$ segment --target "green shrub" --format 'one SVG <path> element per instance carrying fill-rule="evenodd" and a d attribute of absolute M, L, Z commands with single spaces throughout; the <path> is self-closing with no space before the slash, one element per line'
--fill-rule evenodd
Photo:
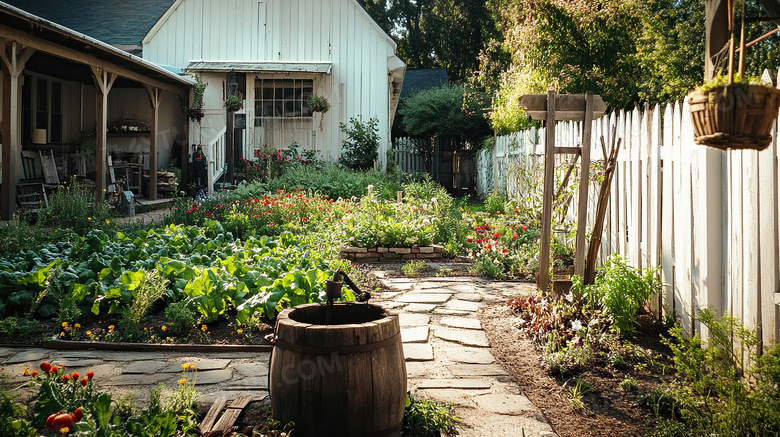
<path fill-rule="evenodd" d="M 378 128 L 378 118 L 371 118 L 365 123 L 354 117 L 349 120 L 348 124 L 340 124 L 341 131 L 347 134 L 347 138 L 342 145 L 342 153 L 340 159 L 340 163 L 353 170 L 368 170 L 373 168 L 378 155 L 378 150 L 380 138 Z"/>
<path fill-rule="evenodd" d="M 453 414 L 455 405 L 451 403 L 449 404 L 442 404 L 431 400 L 423 399 L 415 399 L 407 397 L 402 430 L 403 437 L 438 437 L 441 432 L 450 433 L 453 429 L 454 422 L 460 422 L 459 418 Z"/>
<path fill-rule="evenodd" d="M 428 268 L 426 263 L 420 259 L 415 261 L 410 261 L 401 266 L 401 271 L 404 275 L 409 276 L 417 276 L 421 274 Z"/>
<path fill-rule="evenodd" d="M 166 306 L 164 313 L 168 323 L 168 327 L 176 336 L 186 336 L 197 323 L 198 321 L 198 315 L 191 301 L 187 300 L 183 300 L 183 301 L 172 303 Z"/>
<path fill-rule="evenodd" d="M 49 241 L 51 237 L 47 233 L 43 231 L 39 225 L 30 225 L 21 217 L 15 214 L 9 222 L 4 225 L 0 225 L 0 252 L 19 252 L 32 249 L 42 243 Z"/>
<path fill-rule="evenodd" d="M 605 314 L 612 324 L 612 328 L 621 336 L 628 336 L 632 335 L 637 324 L 636 319 L 637 311 L 645 305 L 650 297 L 661 291 L 661 284 L 656 275 L 656 269 L 637 269 L 628 265 L 627 259 L 617 254 L 613 254 L 602 267 L 599 271 L 593 285 L 584 287 L 580 278 L 573 278 L 573 289 L 580 295 L 587 292 L 592 304 L 605 309 Z"/>
<path fill-rule="evenodd" d="M 74 176 L 69 183 L 63 183 L 51 197 L 46 207 L 42 208 L 38 215 L 38 224 L 42 226 L 50 226 L 73 229 L 78 234 L 83 235 L 93 229 L 104 229 L 112 226 L 111 222 L 112 212 L 108 204 L 102 201 L 96 201 L 94 191 L 80 185 Z"/>
<path fill-rule="evenodd" d="M 485 206 L 485 211 L 491 214 L 495 214 L 497 215 L 506 213 L 506 208 L 507 198 L 503 195 L 496 192 L 491 192 L 486 198 L 484 202 Z"/>

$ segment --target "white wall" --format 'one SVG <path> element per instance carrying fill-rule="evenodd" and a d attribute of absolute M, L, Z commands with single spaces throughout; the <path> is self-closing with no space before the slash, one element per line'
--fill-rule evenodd
<path fill-rule="evenodd" d="M 377 116 L 382 143 L 379 152 L 380 161 L 384 159 L 390 136 L 390 94 L 387 69 L 388 57 L 394 55 L 394 44 L 354 0 L 178 0 L 143 40 L 143 57 L 155 63 L 185 68 L 192 61 L 260 61 L 331 62 L 333 66 L 331 75 L 323 75 L 317 86 L 333 106 L 324 119 L 323 132 L 319 132 L 319 117 L 312 123 L 317 147 L 323 150 L 325 156 L 334 159 L 340 154 L 340 144 L 345 137 L 339 129 L 339 123 L 348 121 L 349 117 L 360 117 L 364 120 Z M 223 111 L 221 100 L 217 106 L 211 99 L 223 90 L 210 86 L 206 91 L 208 111 Z M 253 104 L 247 104 L 247 120 L 253 120 Z"/>

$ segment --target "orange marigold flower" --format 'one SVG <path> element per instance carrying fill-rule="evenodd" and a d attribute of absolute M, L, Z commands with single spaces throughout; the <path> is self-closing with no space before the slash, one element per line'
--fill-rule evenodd
<path fill-rule="evenodd" d="M 40 365 L 40 367 L 44 372 L 49 373 L 49 372 L 51 369 L 51 364 L 47 362 L 42 362 Z"/>
<path fill-rule="evenodd" d="M 51 366 L 49 372 L 47 373 L 52 374 L 57 374 L 59 369 L 55 366 Z"/>
<path fill-rule="evenodd" d="M 62 381 L 66 383 L 70 381 L 70 375 L 66 374 L 61 377 Z"/>
<path fill-rule="evenodd" d="M 186 378 L 182 378 L 178 380 L 178 384 L 180 385 L 184 385 L 187 381 L 187 379 Z"/>
<path fill-rule="evenodd" d="M 89 370 L 86 374 L 87 378 L 92 379 L 94 376 L 94 372 L 90 371 Z"/>
<path fill-rule="evenodd" d="M 71 375 L 71 377 L 74 381 L 79 379 L 80 376 L 79 373 L 75 372 L 74 371 Z"/>
<path fill-rule="evenodd" d="M 37 377 L 38 373 L 38 371 L 34 370 L 29 374 L 34 378 Z"/>
<path fill-rule="evenodd" d="M 80 381 L 81 385 L 85 387 L 87 386 L 89 379 L 88 377 L 83 377 Z"/>

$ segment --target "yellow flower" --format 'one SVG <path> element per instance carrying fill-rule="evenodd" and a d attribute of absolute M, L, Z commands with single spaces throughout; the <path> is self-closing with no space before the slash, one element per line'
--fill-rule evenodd
<path fill-rule="evenodd" d="M 162 325 L 161 329 L 163 332 L 167 330 L 167 327 L 164 325 Z"/>
<path fill-rule="evenodd" d="M 115 326 L 113 325 L 109 325 L 108 328 L 111 332 L 112 331 L 115 329 Z"/>
<path fill-rule="evenodd" d="M 63 322 L 62 325 L 63 328 L 67 328 L 69 325 L 69 323 L 67 322 Z"/>
<path fill-rule="evenodd" d="M 65 435 L 66 435 L 70 432 L 70 428 L 66 427 L 64 427 L 59 430 L 59 433 L 64 436 Z"/>
<path fill-rule="evenodd" d="M 25 369 L 24 367 L 22 375 L 24 376 L 28 375 L 28 371 L 29 367 L 25 366 Z"/>
<path fill-rule="evenodd" d="M 92 332 L 88 330 L 87 332 L 86 330 L 86 335 L 89 336 L 93 335 L 92 334 Z"/>
<path fill-rule="evenodd" d="M 207 330 L 207 325 L 204 324 L 203 326 L 202 324 L 201 331 L 206 332 Z"/>
<path fill-rule="evenodd" d="M 74 328 L 79 329 L 81 328 L 81 325 L 79 323 L 75 323 L 77 324 L 74 324 Z"/>
<path fill-rule="evenodd" d="M 239 328 L 236 332 L 239 334 L 242 334 L 243 332 L 243 330 Z"/>
<path fill-rule="evenodd" d="M 93 218 L 89 217 L 86 219 L 91 221 L 92 219 Z"/>
<path fill-rule="evenodd" d="M 61 337 L 65 337 L 66 336 L 65 332 L 61 332 L 59 336 Z"/>
<path fill-rule="evenodd" d="M 110 223 L 111 222 L 107 219 L 106 218 L 105 222 L 108 226 Z"/>
<path fill-rule="evenodd" d="M 187 379 L 186 378 L 182 378 L 178 380 L 178 384 L 180 385 L 184 385 L 187 381 Z"/>
<path fill-rule="evenodd" d="M 186 371 L 187 370 L 194 366 L 188 363 L 184 363 L 186 364 L 182 364 L 182 369 Z"/>

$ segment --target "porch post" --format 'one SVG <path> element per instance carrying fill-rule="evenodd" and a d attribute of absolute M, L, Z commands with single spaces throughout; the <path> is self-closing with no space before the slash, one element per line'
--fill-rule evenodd
<path fill-rule="evenodd" d="M 107 117 L 108 95 L 117 75 L 98 67 L 90 66 L 93 77 L 96 87 L 96 197 L 101 201 L 104 197 L 104 191 L 106 188 L 106 172 L 107 164 L 106 160 L 107 152 Z"/>
<path fill-rule="evenodd" d="M 4 220 L 9 220 L 15 210 L 16 194 L 16 185 L 19 180 L 19 176 L 17 171 L 21 142 L 19 127 L 20 112 L 19 101 L 21 86 L 21 78 L 26 62 L 35 51 L 32 49 L 23 47 L 15 41 L 9 42 L 0 38 L 1 45 L 0 58 L 2 58 L 2 71 L 5 77 L 3 81 L 2 151 L 2 188 L 0 194 L 0 214 Z"/>
<path fill-rule="evenodd" d="M 157 183 L 157 137 L 159 113 L 160 95 L 161 89 L 148 85 L 144 85 L 149 98 L 152 112 L 151 115 L 150 126 L 150 162 L 149 166 L 150 176 L 149 185 L 150 183 L 149 192 L 150 200 L 157 200 L 158 196 Z"/>

